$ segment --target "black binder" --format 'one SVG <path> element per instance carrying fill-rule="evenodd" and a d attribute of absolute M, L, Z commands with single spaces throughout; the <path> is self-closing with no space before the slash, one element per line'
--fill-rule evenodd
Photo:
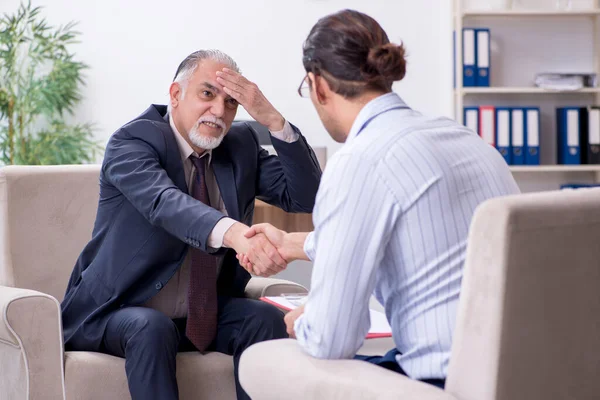
<path fill-rule="evenodd" d="M 600 106 L 581 107 L 580 116 L 580 138 L 581 158 L 582 164 L 600 164 Z"/>

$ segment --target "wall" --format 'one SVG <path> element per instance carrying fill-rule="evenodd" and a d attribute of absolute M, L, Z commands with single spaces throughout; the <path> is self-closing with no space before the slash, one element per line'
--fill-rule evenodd
<path fill-rule="evenodd" d="M 408 52 L 408 72 L 406 78 L 393 87 L 412 107 L 430 114 L 452 116 L 452 68 L 451 3 L 447 0 L 373 0 L 369 1 L 347 0 L 317 0 L 193 1 L 119 0 L 87 1 L 57 0 L 48 1 L 33 0 L 33 4 L 44 6 L 43 13 L 54 26 L 73 20 L 79 21 L 82 43 L 75 48 L 78 58 L 91 66 L 86 75 L 86 86 L 83 90 L 83 100 L 74 118 L 78 121 L 94 121 L 97 125 L 96 137 L 105 143 L 113 131 L 140 113 L 151 103 L 165 103 L 168 97 L 168 89 L 178 64 L 188 53 L 201 48 L 218 48 L 230 54 L 237 61 L 246 77 L 256 82 L 265 94 L 285 117 L 300 127 L 312 146 L 327 146 L 330 154 L 341 146 L 331 140 L 321 124 L 309 100 L 300 98 L 296 91 L 304 73 L 301 62 L 301 46 L 312 25 L 321 17 L 344 8 L 353 8 L 369 14 L 379 21 L 393 42 L 404 42 Z M 311 263 L 295 262 L 279 276 L 310 286 Z M 0 12 L 11 12 L 19 5 L 19 0 L 3 0 L 0 5 Z M 241 107 L 237 117 L 248 117 Z"/>
<path fill-rule="evenodd" d="M 149 104 L 166 102 L 168 87 L 178 64 L 188 53 L 200 48 L 220 48 L 235 58 L 246 76 L 257 83 L 272 102 L 288 119 L 300 127 L 313 146 L 327 146 L 330 154 L 340 147 L 327 136 L 308 99 L 299 99 L 296 90 L 304 74 L 301 64 L 301 45 L 311 27 L 320 17 L 343 8 L 355 8 L 377 18 L 394 42 L 403 41 L 408 49 L 408 75 L 393 87 L 411 106 L 428 114 L 452 116 L 452 0 L 295 0 L 216 1 L 212 2 L 175 0 L 167 2 L 153 0 L 105 1 L 33 0 L 34 5 L 44 5 L 43 13 L 53 25 L 78 20 L 82 43 L 76 47 L 77 56 L 91 67 L 86 74 L 87 85 L 83 90 L 84 99 L 73 119 L 81 122 L 94 121 L 97 126 L 96 137 L 105 143 L 114 130 L 143 111 Z M 534 73 L 541 70 L 590 70 L 592 66 L 590 33 L 591 21 L 575 19 L 473 20 L 469 25 L 492 27 L 492 85 L 529 85 Z M 554 104 L 589 103 L 594 97 L 544 96 L 471 96 L 465 104 L 484 102 L 492 104 L 541 104 L 549 143 L 553 143 L 551 116 Z M 523 191 L 557 188 L 564 179 L 589 180 L 587 175 L 525 173 L 517 176 Z M 295 265 L 281 275 L 308 285 L 311 266 Z M 0 4 L 0 12 L 12 12 L 19 5 L 19 0 L 3 0 Z M 543 162 L 552 162 L 554 148 L 550 146 L 543 151 Z M 237 117 L 248 117 L 241 108 Z"/>
<path fill-rule="evenodd" d="M 201 48 L 219 48 L 234 57 L 247 77 L 257 83 L 266 95 L 285 117 L 300 127 L 312 146 L 328 146 L 330 153 L 340 147 L 325 132 L 309 100 L 300 98 L 295 91 L 304 75 L 301 63 L 301 46 L 311 27 L 320 17 L 343 8 L 353 8 L 370 14 L 380 22 L 393 41 L 405 41 L 409 55 L 408 74 L 404 81 L 394 86 L 409 104 L 427 113 L 452 116 L 451 35 L 450 1 L 444 0 L 376 0 L 370 1 L 314 0 L 292 1 L 272 0 L 188 1 L 127 0 L 82 1 L 62 0 L 33 0 L 33 4 L 44 6 L 43 14 L 55 25 L 77 19 L 82 43 L 76 47 L 77 56 L 91 67 L 85 76 L 87 85 L 83 91 L 84 100 L 78 110 L 75 119 L 79 121 L 94 121 L 97 125 L 97 137 L 105 142 L 114 130 L 143 111 L 151 103 L 166 103 L 168 89 L 178 64 L 188 53 Z M 0 12 L 16 10 L 19 0 L 2 0 Z M 241 107 L 237 117 L 248 117 Z"/>

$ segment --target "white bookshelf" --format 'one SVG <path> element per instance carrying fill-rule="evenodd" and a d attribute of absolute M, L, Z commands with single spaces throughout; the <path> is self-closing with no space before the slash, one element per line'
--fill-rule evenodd
<path fill-rule="evenodd" d="M 538 166 L 510 166 L 511 172 L 522 173 L 539 173 L 562 172 L 567 172 L 565 173 L 573 172 L 596 173 L 600 173 L 600 165 L 542 165 Z"/>
<path fill-rule="evenodd" d="M 565 182 L 572 182 L 576 183 L 581 182 L 585 183 L 590 182 L 600 182 L 600 165 L 542 165 L 538 166 L 510 166 L 510 170 L 518 183 L 523 187 L 523 182 L 529 181 L 529 191 L 536 191 L 556 188 L 554 187 L 544 188 L 547 184 L 555 185 Z"/>
<path fill-rule="evenodd" d="M 502 86 L 494 81 L 494 74 L 498 73 L 499 66 L 494 64 L 494 58 L 490 66 L 490 73 L 492 80 L 490 87 L 463 87 L 462 42 L 462 30 L 464 26 L 508 26 L 504 32 L 524 26 L 533 25 L 535 20 L 539 27 L 544 23 L 544 32 L 538 34 L 547 36 L 552 34 L 551 29 L 559 28 L 567 22 L 576 26 L 591 25 L 589 41 L 590 46 L 593 50 L 591 57 L 592 71 L 587 69 L 580 72 L 594 72 L 600 75 L 600 0 L 595 0 L 595 8 L 582 10 L 553 10 L 554 2 L 548 2 L 548 10 L 523 10 L 517 9 L 495 10 L 473 10 L 463 9 L 464 0 L 454 0 L 455 65 L 454 113 L 457 121 L 462 122 L 464 104 L 471 105 L 536 105 L 544 104 L 548 111 L 556 106 L 572 103 L 577 104 L 600 104 L 600 88 L 585 88 L 577 90 L 549 90 L 533 86 L 511 85 Z M 530 190 L 556 189 L 562 182 L 600 183 L 600 165 L 554 165 L 547 155 L 540 166 L 511 166 L 511 170 L 520 186 L 530 186 Z M 547 112 L 540 130 L 540 145 L 548 144 L 554 149 L 556 137 L 553 117 Z M 539 63 L 546 66 L 556 55 L 557 70 L 563 70 L 565 57 L 570 57 L 574 60 L 578 60 L 582 57 L 577 53 L 564 55 L 549 46 L 545 50 L 549 55 Z M 531 55 L 527 53 L 522 53 L 516 65 Z M 515 45 L 515 40 L 527 41 L 529 37 L 519 36 L 510 43 Z M 494 29 L 491 29 L 492 40 L 494 40 Z M 564 31 L 559 38 L 565 38 Z M 541 69 L 537 72 L 547 72 Z"/>
<path fill-rule="evenodd" d="M 600 88 L 584 88 L 576 90 L 552 90 L 536 87 L 465 87 L 467 88 L 458 89 L 462 95 L 475 94 L 549 94 L 553 95 L 562 94 L 572 94 L 585 93 L 600 94 Z"/>
<path fill-rule="evenodd" d="M 600 9 L 584 10 L 568 10 L 562 11 L 558 10 L 514 10 L 493 11 L 463 11 L 461 15 L 464 17 L 558 17 L 570 16 L 589 17 L 594 17 L 600 15 Z"/>

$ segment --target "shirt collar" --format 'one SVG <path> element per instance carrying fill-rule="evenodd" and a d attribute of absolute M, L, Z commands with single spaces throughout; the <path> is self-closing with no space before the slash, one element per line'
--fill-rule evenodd
<path fill-rule="evenodd" d="M 206 155 L 208 156 L 208 163 L 210 164 L 212 157 L 212 150 L 206 150 L 202 155 L 198 155 L 194 150 L 179 132 L 175 125 L 171 114 L 169 114 L 169 123 L 171 128 L 174 133 L 179 150 L 182 161 L 186 161 L 192 155 L 200 158 Z"/>
<path fill-rule="evenodd" d="M 366 104 L 358 114 L 349 133 L 346 143 L 355 137 L 359 135 L 362 130 L 367 126 L 370 121 L 379 115 L 392 109 L 405 108 L 409 108 L 396 92 L 391 92 L 377 97 Z"/>

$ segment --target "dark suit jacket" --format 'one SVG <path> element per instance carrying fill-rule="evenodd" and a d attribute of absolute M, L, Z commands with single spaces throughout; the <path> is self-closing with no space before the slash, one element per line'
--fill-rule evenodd
<path fill-rule="evenodd" d="M 219 211 L 205 205 L 188 195 L 182 161 L 175 137 L 166 117 L 166 106 L 152 105 L 141 115 L 115 132 L 108 143 L 100 175 L 100 195 L 96 219 L 91 240 L 83 250 L 74 267 L 61 308 L 65 341 L 69 349 L 98 351 L 108 314 L 120 307 L 140 305 L 159 292 L 181 265 L 190 245 L 207 251 L 207 240 L 212 229 L 223 216 Z M 256 134 L 247 123 L 235 123 L 219 147 L 213 150 L 212 166 L 229 217 L 251 225 L 256 197 L 289 212 L 312 212 L 321 173 L 316 157 L 302 135 L 297 142 L 291 144 L 272 138 L 278 156 L 271 156 L 258 145 Z M 220 249 L 220 253 L 225 257 L 218 280 L 218 294 L 241 297 L 251 276 L 238 264 L 233 250 Z"/>

